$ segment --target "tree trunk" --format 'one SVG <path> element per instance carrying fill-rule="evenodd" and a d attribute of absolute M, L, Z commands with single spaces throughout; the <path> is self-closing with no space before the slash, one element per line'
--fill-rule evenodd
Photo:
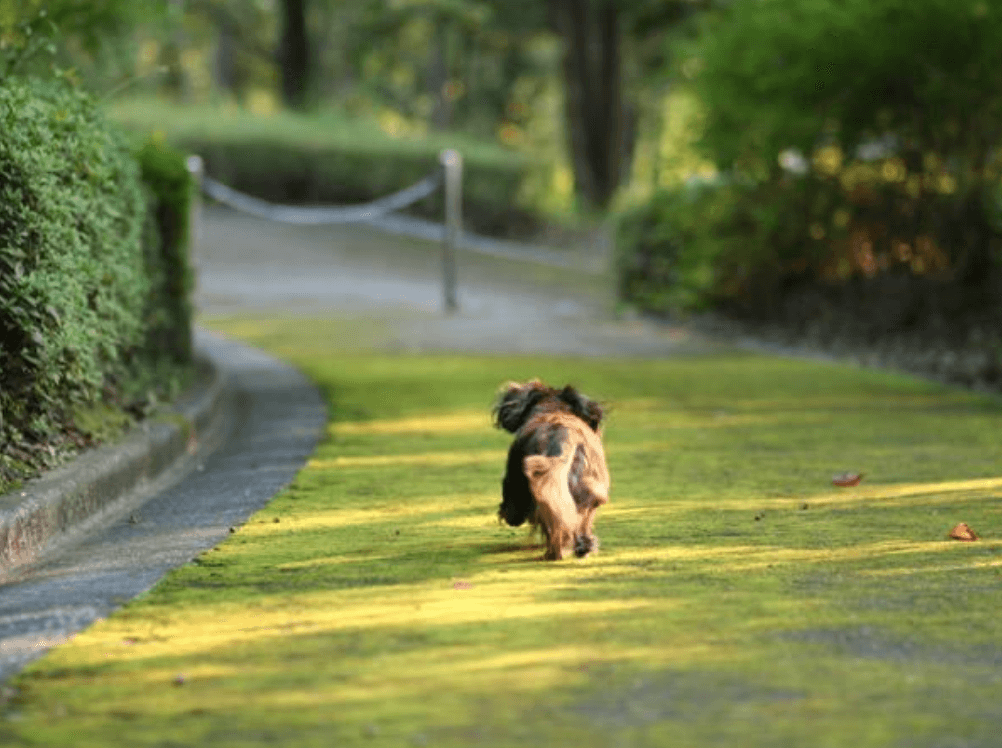
<path fill-rule="evenodd" d="M 551 23 L 564 42 L 563 65 L 568 132 L 577 194 L 589 208 L 602 209 L 607 207 L 624 173 L 628 150 L 625 146 L 624 109 L 621 80 L 621 58 L 618 9 L 615 0 L 550 0 Z"/>
<path fill-rule="evenodd" d="M 447 88 L 449 81 L 448 50 L 448 29 L 443 19 L 436 19 L 435 37 L 430 49 L 427 76 L 427 87 L 433 101 L 431 120 L 432 129 L 438 131 L 447 131 L 452 121 L 452 103 Z"/>
<path fill-rule="evenodd" d="M 236 57 L 236 33 L 233 21 L 229 16 L 221 15 L 217 20 L 218 31 L 213 70 L 216 85 L 219 89 L 236 94 L 237 90 Z"/>
<path fill-rule="evenodd" d="M 311 59 L 306 25 L 305 10 L 306 0 L 282 0 L 282 32 L 277 57 L 281 72 L 281 78 L 283 102 L 289 107 L 300 110 L 305 108 L 310 85 Z"/>

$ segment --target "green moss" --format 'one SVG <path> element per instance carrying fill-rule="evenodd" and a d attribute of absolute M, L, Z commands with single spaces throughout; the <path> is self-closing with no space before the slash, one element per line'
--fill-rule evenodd
<path fill-rule="evenodd" d="M 77 408 L 74 412 L 72 421 L 78 430 L 87 435 L 97 442 L 111 441 L 120 437 L 134 422 L 133 418 L 119 408 L 102 403 L 98 403 L 87 406 Z"/>
<path fill-rule="evenodd" d="M 216 323 L 252 342 L 269 345 L 307 372 L 324 389 L 333 415 L 327 438 L 293 484 L 222 545 L 166 577 L 153 591 L 41 659 L 13 682 L 21 694 L 3 708 L 19 717 L 0 729 L 6 745 L 393 745 L 768 746 L 937 744 L 945 740 L 989 745 L 998 733 L 999 586 L 1002 581 L 1002 455 L 996 445 L 1002 410 L 996 401 L 893 374 L 748 355 L 722 355 L 657 361 L 496 356 L 392 355 L 340 346 L 345 323 L 290 321 Z M 606 436 L 614 499 L 599 516 L 600 555 L 581 561 L 542 563 L 539 540 L 498 524 L 495 515 L 508 437 L 490 427 L 489 406 L 502 381 L 530 377 L 573 382 L 610 405 Z M 978 543 L 950 542 L 945 534 L 962 520 L 983 534 Z M 845 469 L 866 473 L 858 488 L 835 489 L 830 478 Z"/>

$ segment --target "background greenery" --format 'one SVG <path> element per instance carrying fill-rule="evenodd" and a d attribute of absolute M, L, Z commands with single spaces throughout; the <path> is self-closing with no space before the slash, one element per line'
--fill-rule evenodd
<path fill-rule="evenodd" d="M 675 187 L 622 218 L 624 290 L 641 307 L 659 312 L 728 304 L 744 313 L 768 318 L 793 281 L 837 286 L 857 282 L 880 286 L 883 275 L 910 276 L 925 290 L 930 280 L 967 289 L 972 305 L 985 312 L 985 300 L 999 287 L 999 145 L 1002 107 L 1002 53 L 995 41 L 1002 32 L 1002 14 L 996 4 L 945 2 L 767 0 L 759 3 L 736 2 L 703 18 L 700 36 L 686 46 L 688 56 L 680 80 L 694 91 L 703 112 L 697 149 L 715 164 L 726 187 L 695 202 L 696 222 L 673 208 L 689 201 L 690 187 Z M 921 326 L 938 313 L 963 317 L 965 309 L 938 304 L 916 320 Z M 644 268 L 672 263 L 676 276 L 647 276 Z M 670 241 L 651 240 L 650 226 Z"/>

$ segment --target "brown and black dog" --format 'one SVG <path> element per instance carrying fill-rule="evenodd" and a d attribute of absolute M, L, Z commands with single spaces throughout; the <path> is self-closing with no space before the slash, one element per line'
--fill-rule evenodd
<path fill-rule="evenodd" d="M 610 480 L 601 439 L 600 427 L 604 414 L 602 407 L 569 385 L 561 389 L 551 388 L 537 379 L 522 384 L 510 383 L 503 387 L 494 409 L 495 425 L 514 434 L 515 439 L 509 451 L 498 516 L 510 526 L 520 526 L 526 521 L 542 530 L 547 544 L 545 559 L 560 559 L 571 553 L 582 558 L 598 548 L 598 540 L 592 529 L 595 513 L 609 498 Z"/>

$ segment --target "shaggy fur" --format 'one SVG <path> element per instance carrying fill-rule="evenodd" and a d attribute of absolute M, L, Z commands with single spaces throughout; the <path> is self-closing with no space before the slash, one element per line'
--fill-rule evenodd
<path fill-rule="evenodd" d="M 547 544 L 545 559 L 561 559 L 571 553 L 582 558 L 597 549 L 598 541 L 592 527 L 597 508 L 608 502 L 610 483 L 600 433 L 603 411 L 600 405 L 580 393 L 570 385 L 558 390 L 535 380 L 522 384 L 510 383 L 503 388 L 494 409 L 495 425 L 516 435 L 508 455 L 506 473 L 503 479 L 499 518 L 513 527 L 527 522 L 541 529 Z"/>

